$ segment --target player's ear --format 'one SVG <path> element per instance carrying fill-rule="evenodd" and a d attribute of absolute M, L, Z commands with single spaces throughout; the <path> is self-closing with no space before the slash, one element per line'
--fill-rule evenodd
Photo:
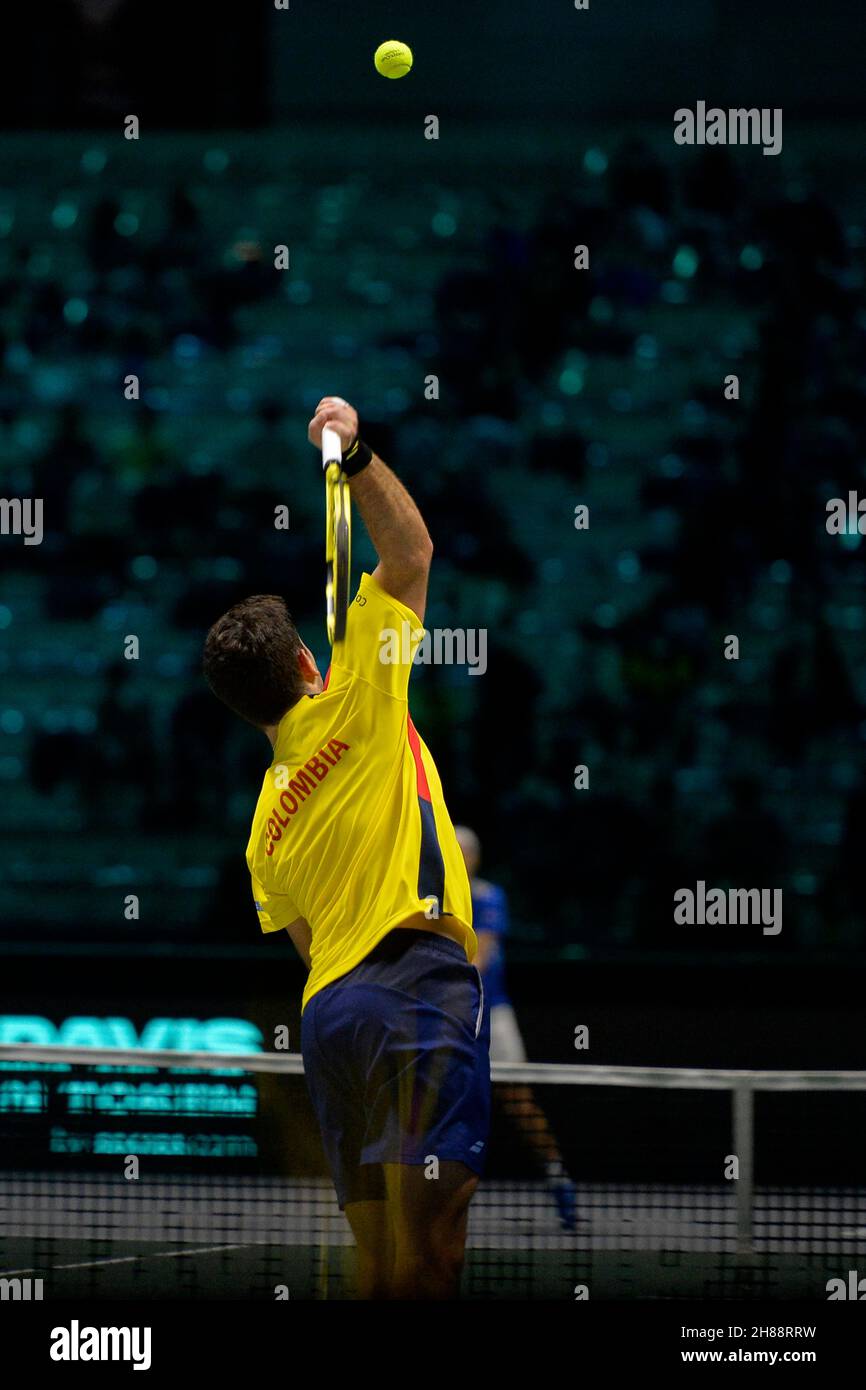
<path fill-rule="evenodd" d="M 313 682 L 319 675 L 318 668 L 312 654 L 305 644 L 301 643 L 298 655 L 298 666 L 302 677 L 305 682 Z"/>

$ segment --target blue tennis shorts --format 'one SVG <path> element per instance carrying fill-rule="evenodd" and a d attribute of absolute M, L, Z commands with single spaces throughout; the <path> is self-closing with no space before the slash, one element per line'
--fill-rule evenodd
<path fill-rule="evenodd" d="M 391 931 L 357 967 L 312 996 L 302 1015 L 302 1052 L 308 1086 L 340 1204 L 385 1197 L 382 1163 L 422 1165 L 432 1159 L 461 1162 L 479 1175 L 483 1170 L 490 1120 L 489 1016 L 480 975 L 458 943 L 433 933 L 404 928 Z"/>

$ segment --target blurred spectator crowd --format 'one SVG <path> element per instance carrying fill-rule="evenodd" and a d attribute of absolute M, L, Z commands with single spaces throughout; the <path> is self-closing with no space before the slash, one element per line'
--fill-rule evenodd
<path fill-rule="evenodd" d="M 856 843 L 866 815 L 863 539 L 826 534 L 825 503 L 862 485 L 866 396 L 862 213 L 830 171 L 772 173 L 748 151 L 669 152 L 624 135 L 554 168 L 529 162 L 513 186 L 492 167 L 486 187 L 477 167 L 436 178 L 392 167 L 388 188 L 362 170 L 325 186 L 286 169 L 279 138 L 263 135 L 246 144 L 165 137 L 132 175 L 93 141 L 53 142 L 26 189 L 7 170 L 0 203 L 0 419 L 5 495 L 43 498 L 45 537 L 40 548 L 0 537 L 0 774 L 9 870 L 0 889 L 2 931 L 255 942 L 242 853 L 267 747 L 212 700 L 198 673 L 205 629 L 237 596 L 281 591 L 324 669 L 322 486 L 305 424 L 320 395 L 337 390 L 357 403 L 369 441 L 400 471 L 422 507 L 437 549 L 427 626 L 487 629 L 487 674 L 424 666 L 413 677 L 413 716 L 437 759 L 454 816 L 478 828 L 487 873 L 511 892 L 517 948 L 581 952 L 692 950 L 722 942 L 673 927 L 673 891 L 687 885 L 782 887 L 786 899 L 782 948 L 863 949 Z M 142 917 L 132 928 L 117 909 L 123 892 L 141 892 Z M 289 269 L 274 269 L 274 246 L 289 248 Z M 278 505 L 289 507 L 289 531 L 273 526 Z M 589 247 L 589 268 L 575 269 L 576 246 Z M 739 638 L 739 660 L 724 659 L 729 636 Z M 576 506 L 589 507 L 589 527 L 575 528 Z M 588 767 L 589 789 L 575 789 L 577 766 Z M 733 944 L 766 948 L 753 930 Z"/>

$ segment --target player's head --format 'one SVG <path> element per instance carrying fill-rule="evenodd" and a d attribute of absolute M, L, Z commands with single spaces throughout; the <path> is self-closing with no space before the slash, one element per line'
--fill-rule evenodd
<path fill-rule="evenodd" d="M 221 700 L 244 719 L 263 729 L 276 725 L 287 711 L 304 695 L 318 693 L 324 685 L 312 655 L 301 639 L 283 599 L 274 595 L 256 595 L 234 605 L 211 628 L 205 641 L 203 670 L 210 687 Z"/>
<path fill-rule="evenodd" d="M 472 877 L 476 874 L 481 862 L 481 848 L 479 838 L 471 828 L 459 824 L 455 829 L 456 838 L 463 854 L 468 875 Z"/>

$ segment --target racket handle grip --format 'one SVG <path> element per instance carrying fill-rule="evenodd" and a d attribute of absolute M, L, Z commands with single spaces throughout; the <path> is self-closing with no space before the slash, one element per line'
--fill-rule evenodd
<path fill-rule="evenodd" d="M 326 425 L 322 431 L 322 445 L 321 443 L 323 468 L 327 469 L 329 463 L 336 462 L 339 466 L 342 462 L 342 451 L 340 438 L 337 432 Z"/>

